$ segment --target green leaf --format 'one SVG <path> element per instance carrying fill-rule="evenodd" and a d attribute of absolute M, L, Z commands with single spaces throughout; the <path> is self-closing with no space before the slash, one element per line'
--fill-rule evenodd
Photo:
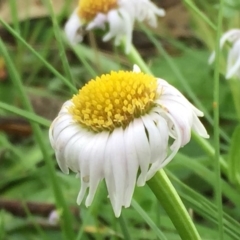
<path fill-rule="evenodd" d="M 240 145 L 239 147 L 240 139 L 240 125 L 238 125 L 235 129 L 234 133 L 233 134 L 230 147 L 229 158 L 228 165 L 229 163 L 229 179 L 234 183 L 236 183 L 240 185 L 240 161 Z"/>

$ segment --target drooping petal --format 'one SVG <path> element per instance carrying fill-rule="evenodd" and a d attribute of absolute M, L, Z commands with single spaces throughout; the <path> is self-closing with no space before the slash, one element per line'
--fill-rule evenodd
<path fill-rule="evenodd" d="M 104 172 L 106 183 L 113 208 L 116 217 L 120 216 L 121 210 L 124 200 L 125 183 L 126 175 L 126 160 L 124 143 L 123 134 L 123 130 L 120 128 L 116 128 L 110 135 L 107 144 L 105 154 L 105 161 Z"/>
<path fill-rule="evenodd" d="M 109 32 L 103 36 L 103 41 L 108 41 L 112 38 L 117 36 L 118 35 L 122 35 L 125 31 L 126 33 L 126 27 L 124 23 L 123 18 L 119 15 L 118 11 L 114 9 L 108 12 L 107 17 L 109 24 Z"/>
<path fill-rule="evenodd" d="M 240 30 L 238 29 L 232 29 L 230 30 L 223 34 L 223 35 L 220 40 L 220 49 L 222 49 L 226 41 L 234 42 L 235 41 L 240 37 Z M 208 64 L 212 64 L 215 58 L 215 51 L 214 51 L 209 58 L 208 62 L 210 63 Z"/>
<path fill-rule="evenodd" d="M 130 49 L 132 38 L 133 25 L 134 21 L 133 20 L 126 10 L 122 8 L 117 10 L 115 9 L 108 12 L 107 17 L 109 25 L 109 32 L 103 36 L 103 41 L 108 41 L 112 38 L 115 38 L 114 43 L 117 47 L 118 46 L 123 38 L 124 36 L 126 39 L 126 46 L 125 51 L 127 54 L 130 50 Z"/>
<path fill-rule="evenodd" d="M 205 128 L 201 122 L 195 114 L 193 114 L 193 123 L 192 127 L 193 131 L 194 131 L 199 135 L 204 138 L 209 138 L 209 136 Z"/>
<path fill-rule="evenodd" d="M 139 118 L 133 120 L 133 127 L 131 130 L 133 131 L 133 135 L 135 144 L 135 148 L 137 153 L 139 164 L 141 172 L 138 178 L 137 183 L 138 186 L 142 186 L 144 185 L 146 181 L 146 177 L 148 169 L 151 159 L 151 152 L 147 136 L 145 130 L 144 125 L 141 119 Z"/>
<path fill-rule="evenodd" d="M 173 124 L 176 137 L 177 136 L 174 142 L 171 147 L 172 152 L 168 155 L 167 154 L 167 150 L 163 151 L 166 155 L 165 157 L 164 155 L 164 159 L 158 159 L 160 160 L 152 164 L 148 172 L 147 176 L 147 180 L 148 180 L 153 177 L 154 174 L 161 168 L 162 168 L 170 162 L 176 154 L 181 146 L 181 134 L 180 129 L 173 118 L 172 117 L 172 116 L 164 112 L 158 112 L 163 116 L 164 116 L 157 124 L 159 131 L 163 136 L 164 137 L 168 139 L 168 130 L 166 126 L 166 122 L 168 122 L 164 119 L 168 117 Z M 163 139 L 164 140 L 161 142 L 166 144 L 163 137 Z M 165 145 L 165 148 L 167 148 L 167 145 Z"/>
<path fill-rule="evenodd" d="M 81 28 L 83 24 L 82 23 L 80 18 L 77 13 L 77 8 L 72 14 L 68 20 L 65 26 L 65 30 L 64 28 L 67 37 L 70 42 L 70 43 L 75 44 L 82 41 L 83 39 L 82 33 L 81 32 Z"/>
<path fill-rule="evenodd" d="M 239 40 L 235 42 L 233 46 L 230 50 L 228 55 L 227 64 L 227 68 L 226 79 L 228 79 L 236 75 L 237 71 L 239 71 L 240 67 L 240 37 Z"/>
<path fill-rule="evenodd" d="M 89 133 L 91 134 L 87 136 L 83 136 L 85 137 L 81 139 L 81 145 L 79 145 L 78 149 L 78 161 L 80 172 L 81 186 L 79 194 L 77 199 L 77 203 L 80 204 L 82 201 L 84 197 L 86 190 L 89 186 L 90 176 L 90 164 L 89 157 L 93 148 L 96 143 L 96 141 L 97 137 L 93 133 Z"/>
<path fill-rule="evenodd" d="M 124 200 L 123 206 L 127 207 L 131 206 L 130 205 L 135 186 L 137 173 L 139 166 L 138 162 L 138 158 L 134 142 L 134 138 L 132 128 L 134 127 L 132 121 L 124 131 L 124 141 L 125 145 L 126 161 L 127 167 L 126 186 Z"/>
<path fill-rule="evenodd" d="M 94 28 L 98 28 L 104 30 L 106 27 L 107 18 L 106 14 L 100 13 L 98 13 L 94 19 L 89 23 L 88 24 L 86 28 L 86 30 L 89 30 L 87 31 L 94 29 Z"/>
<path fill-rule="evenodd" d="M 161 139 L 161 135 L 159 133 L 157 126 L 158 117 L 155 119 L 153 119 L 153 115 L 143 115 L 141 118 L 144 124 L 145 129 L 147 136 L 150 148 L 151 156 L 150 163 L 152 163 L 156 161 L 160 156 L 161 155 L 161 151 L 160 151 L 162 143 Z M 166 143 L 166 138 L 165 141 Z"/>
<path fill-rule="evenodd" d="M 86 201 L 86 207 L 90 206 L 92 202 L 99 183 L 104 177 L 104 155 L 109 135 L 109 133 L 107 132 L 97 133 L 97 138 L 94 145 L 89 158 L 90 166 L 90 171 L 89 188 L 89 192 Z"/>

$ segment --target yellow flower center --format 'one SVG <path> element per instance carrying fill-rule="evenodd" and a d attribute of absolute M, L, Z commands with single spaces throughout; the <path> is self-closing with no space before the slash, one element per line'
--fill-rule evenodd
<path fill-rule="evenodd" d="M 134 118 L 137 118 L 146 113 L 154 106 L 153 102 L 157 93 L 157 80 L 153 76 L 142 73 L 139 73 L 127 71 L 121 71 L 117 72 L 113 71 L 109 74 L 103 75 L 92 80 L 81 89 L 80 89 L 78 94 L 73 96 L 72 100 L 73 104 L 69 109 L 70 112 L 75 120 L 84 126 L 94 131 L 99 132 L 105 130 L 111 131 L 120 126 L 125 128 Z"/>
<path fill-rule="evenodd" d="M 87 22 L 92 20 L 98 13 L 106 13 L 110 10 L 117 7 L 117 0 L 80 0 L 79 4 L 78 13 L 81 19 L 87 21 Z"/>

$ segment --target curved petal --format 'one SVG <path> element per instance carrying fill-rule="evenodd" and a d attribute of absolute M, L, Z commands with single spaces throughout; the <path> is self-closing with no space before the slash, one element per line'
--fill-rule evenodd
<path fill-rule="evenodd" d="M 139 118 L 133 120 L 133 127 L 130 129 L 133 131 L 133 135 L 134 139 L 135 147 L 137 153 L 139 164 L 141 172 L 138 178 L 137 183 L 138 186 L 142 186 L 144 185 L 146 181 L 146 177 L 148 169 L 151 159 L 151 152 L 147 136 L 146 134 L 144 125 L 141 119 Z"/>
<path fill-rule="evenodd" d="M 235 42 L 239 37 L 240 39 L 240 30 L 238 29 L 232 29 L 223 34 L 220 40 L 220 49 L 222 49 L 226 41 Z M 212 64 L 215 58 L 215 51 L 214 51 L 209 58 L 208 63 L 211 64 Z"/>
<path fill-rule="evenodd" d="M 70 17 L 67 22 L 64 29 L 67 37 L 70 42 L 70 43 L 75 44 L 82 41 L 83 39 L 82 34 L 80 32 L 82 25 L 83 25 L 80 18 L 79 17 L 77 13 L 77 9 L 75 9 L 75 10 Z"/>
<path fill-rule="evenodd" d="M 170 162 L 176 154 L 181 146 L 181 133 L 180 129 L 172 116 L 169 114 L 162 112 L 162 116 L 165 120 L 166 117 L 170 119 L 174 126 L 175 127 L 174 130 L 176 133 L 176 139 L 171 147 L 172 151 L 167 157 L 163 160 L 158 161 L 152 164 L 148 172 L 147 176 L 147 180 L 148 180 L 161 168 L 162 168 Z M 159 121 L 158 125 L 157 123 L 159 130 L 159 132 L 166 135 L 168 134 L 166 131 L 166 126 L 165 123 L 167 122 L 162 119 L 162 121 Z M 163 143 L 165 142 L 164 140 Z M 164 116 L 165 114 L 165 118 Z"/>
<path fill-rule="evenodd" d="M 90 133 L 88 136 L 84 136 L 84 138 L 81 138 L 81 146 L 79 143 L 78 150 L 78 161 L 80 172 L 81 186 L 80 191 L 78 195 L 77 202 L 79 204 L 81 203 L 84 197 L 86 190 L 89 186 L 90 174 L 90 164 L 89 157 L 94 146 L 96 142 L 96 138 L 97 138 L 94 133 Z"/>
<path fill-rule="evenodd" d="M 103 41 L 108 41 L 112 38 L 115 37 L 120 34 L 121 36 L 125 31 L 125 27 L 126 27 L 122 18 L 119 14 L 117 10 L 115 9 L 110 11 L 109 11 L 107 15 L 107 19 L 109 24 L 109 32 L 103 37 Z"/>
<path fill-rule="evenodd" d="M 86 30 L 91 30 L 95 28 L 99 28 L 103 30 L 105 29 L 105 25 L 107 21 L 107 17 L 106 14 L 100 13 L 98 13 L 94 19 L 87 25 Z"/>
<path fill-rule="evenodd" d="M 104 173 L 107 187 L 110 198 L 111 203 L 116 217 L 120 217 L 121 210 L 124 200 L 125 183 L 126 175 L 126 165 L 124 141 L 123 136 L 123 132 L 122 128 L 117 128 L 110 134 L 105 153 L 105 160 Z"/>
<path fill-rule="evenodd" d="M 97 134 L 97 137 L 94 145 L 89 158 L 90 166 L 90 171 L 89 188 L 89 192 L 85 204 L 87 207 L 91 205 L 92 202 L 99 183 L 104 177 L 104 156 L 106 145 L 108 140 L 109 134 L 108 132 L 102 132 Z"/>
<path fill-rule="evenodd" d="M 133 123 L 130 123 L 128 127 L 124 130 L 124 141 L 125 145 L 126 161 L 127 166 L 126 187 L 125 192 L 124 201 L 123 205 L 126 207 L 130 207 L 131 200 L 133 195 L 136 182 L 136 179 L 139 166 L 138 163 L 138 158 L 137 153 L 135 148 L 133 132 L 132 127 L 133 129 Z"/>
<path fill-rule="evenodd" d="M 240 67 L 240 38 L 233 46 L 229 52 L 227 62 L 227 68 L 226 79 L 228 79 L 236 75 L 237 71 L 239 71 Z"/>
<path fill-rule="evenodd" d="M 163 145 L 167 145 L 168 141 L 168 139 L 165 139 L 166 143 L 162 143 L 162 138 L 161 140 L 162 135 L 160 134 L 158 130 L 157 123 L 159 120 L 159 116 L 152 118 L 158 114 L 154 114 L 156 115 L 149 115 L 151 116 L 145 115 L 140 118 L 143 120 L 143 121 L 148 138 L 148 140 L 150 147 L 151 156 L 150 163 L 152 163 L 156 161 L 160 157 L 161 153 L 161 151 L 159 151 Z"/>
<path fill-rule="evenodd" d="M 193 123 L 192 127 L 193 131 L 194 131 L 199 135 L 204 138 L 209 138 L 209 136 L 205 128 L 201 122 L 195 114 L 193 114 Z"/>

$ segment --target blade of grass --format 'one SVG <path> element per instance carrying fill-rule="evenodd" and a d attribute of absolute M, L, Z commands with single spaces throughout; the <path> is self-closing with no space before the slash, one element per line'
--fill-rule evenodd
<path fill-rule="evenodd" d="M 14 113 L 22 117 L 27 119 L 27 120 L 31 121 L 48 128 L 50 127 L 51 123 L 50 121 L 31 112 L 24 110 L 18 108 L 8 104 L 1 102 L 0 103 L 0 109 L 3 109 L 10 112 Z"/>
<path fill-rule="evenodd" d="M 50 13 L 50 16 L 52 20 L 54 33 L 58 44 L 59 49 L 59 53 L 63 66 L 65 72 L 69 81 L 75 86 L 73 77 L 71 73 L 70 66 L 69 66 L 65 51 L 62 39 L 62 35 L 60 30 L 56 16 L 53 9 L 53 4 L 52 0 L 44 0 L 45 5 L 47 5 Z"/>
<path fill-rule="evenodd" d="M 75 93 L 76 93 L 77 90 L 76 90 L 75 86 L 74 86 L 64 77 L 50 64 L 37 52 L 33 49 L 33 47 L 28 44 L 13 28 L 2 19 L 0 17 L 0 22 L 15 38 L 19 41 L 34 55 L 47 67 L 50 71 L 51 72 L 58 78 L 67 86 L 68 86 L 71 91 Z"/>
<path fill-rule="evenodd" d="M 197 8 L 191 0 L 184 0 L 184 3 L 190 8 L 188 9 L 192 9 L 194 13 L 195 13 L 205 22 L 215 31 L 217 30 L 217 28 L 206 15 Z"/>
<path fill-rule="evenodd" d="M 158 227 L 154 222 L 144 210 L 133 198 L 131 204 L 136 211 L 152 229 L 155 233 L 158 238 L 162 240 L 167 240 L 166 236 L 164 234 Z"/>
<path fill-rule="evenodd" d="M 119 224 L 122 230 L 123 235 L 125 240 L 130 240 L 132 239 L 130 233 L 128 229 L 128 226 L 124 217 L 123 218 L 123 213 L 122 213 L 119 218 L 118 221 L 119 219 Z"/>
<path fill-rule="evenodd" d="M 178 153 L 174 162 L 174 164 L 179 164 L 181 167 L 189 169 L 202 179 L 213 187 L 214 187 L 215 183 L 215 173 L 207 168 L 197 160 L 194 160 L 182 154 Z M 240 197 L 240 193 L 231 186 L 228 182 L 223 179 L 221 179 L 222 190 L 224 195 L 238 207 L 240 207 L 240 200 L 239 202 Z"/>
<path fill-rule="evenodd" d="M 207 219 L 214 223 L 218 223 L 218 216 L 217 207 L 211 202 L 200 194 L 195 191 L 182 182 L 172 173 L 168 170 L 165 171 L 173 183 L 178 185 L 180 187 L 178 190 L 179 195 L 185 200 L 189 203 L 190 203 L 193 210 L 197 211 L 200 216 L 202 216 Z M 224 228 L 226 233 L 230 236 L 236 236 L 238 237 L 233 239 L 240 239 L 240 224 L 234 219 L 227 214 L 225 212 L 223 215 Z"/>

